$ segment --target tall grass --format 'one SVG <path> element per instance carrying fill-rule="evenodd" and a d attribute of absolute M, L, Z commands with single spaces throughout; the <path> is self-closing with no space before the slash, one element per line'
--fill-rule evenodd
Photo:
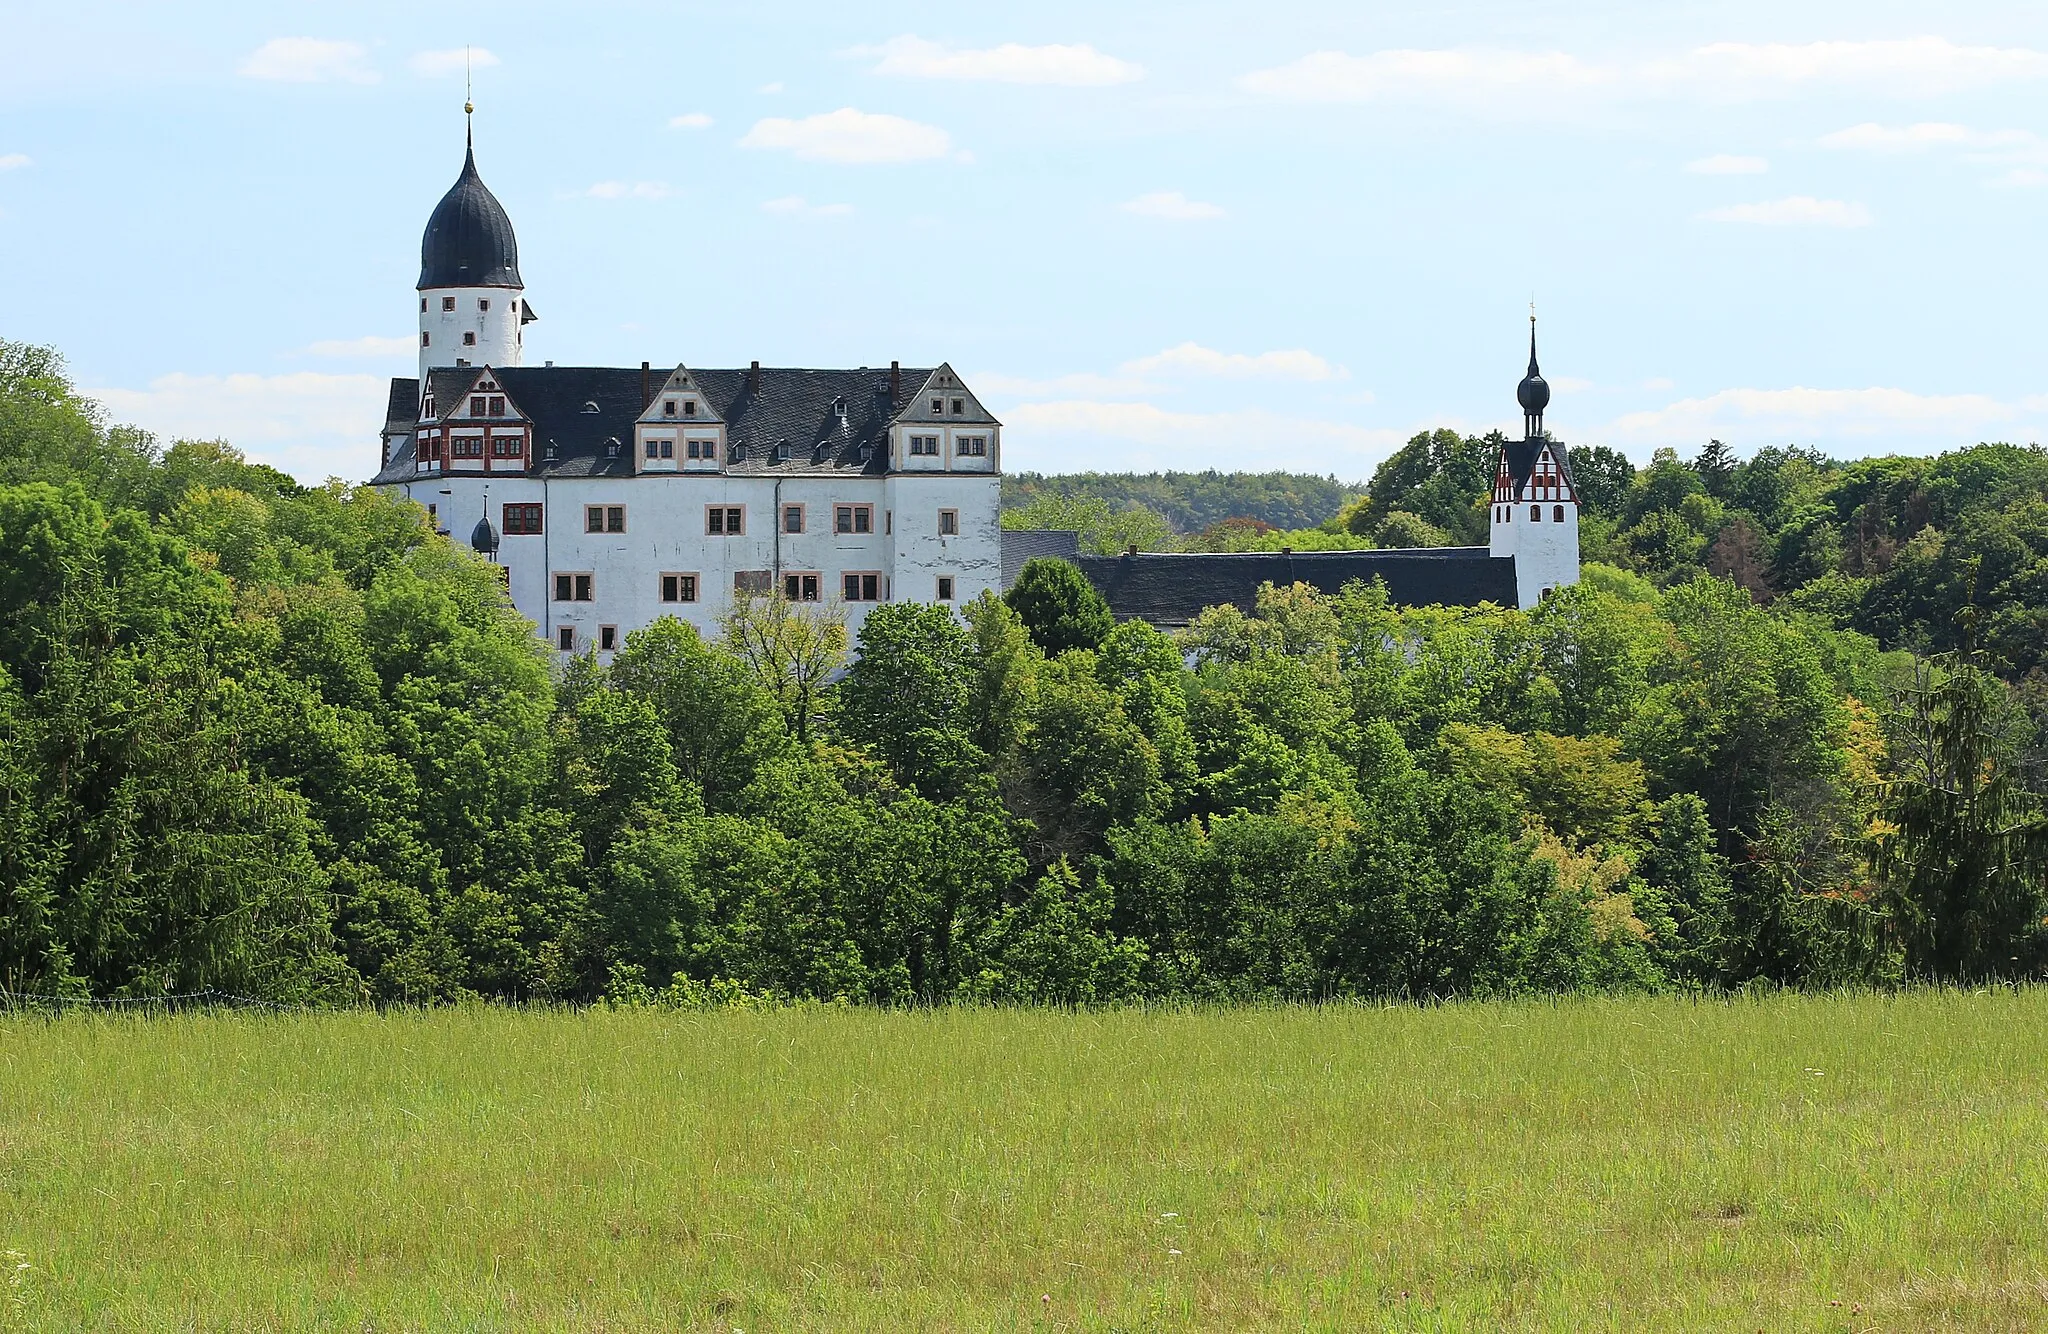
<path fill-rule="evenodd" d="M 522 1012 L 477 1007 L 420 1014 L 0 1019 L 0 1244 L 32 1268 L 0 1274 L 0 1324 L 33 1329 L 1616 1329 L 2043 1329 L 2048 1315 L 2048 991 L 1687 1002 L 1675 999 L 1198 1012 Z"/>

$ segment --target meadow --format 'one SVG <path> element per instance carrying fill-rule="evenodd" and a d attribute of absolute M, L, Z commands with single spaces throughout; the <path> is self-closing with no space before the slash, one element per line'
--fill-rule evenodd
<path fill-rule="evenodd" d="M 1519 1329 L 2020 1330 L 2048 1326 L 2048 990 L 1686 1000 L 1674 998 L 1192 1011 L 873 1010 L 817 1008 L 754 1012 L 452 1008 L 421 1012 L 0 1018 L 0 1253 L 0 1328 L 44 1330 Z"/>

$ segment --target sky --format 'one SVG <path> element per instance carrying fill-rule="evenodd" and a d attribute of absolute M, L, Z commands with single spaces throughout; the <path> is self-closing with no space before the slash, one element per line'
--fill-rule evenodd
<path fill-rule="evenodd" d="M 1514 429 L 1533 300 L 1557 437 L 1627 451 L 1798 443 L 1846 456 L 2048 438 L 2042 307 L 2048 291 L 2048 6 L 2018 0 L 1697 2 L 1518 0 L 1033 3 L 827 3 L 161 4 L 0 3 L 0 338 L 55 345 L 111 417 L 171 438 L 223 438 L 306 479 L 373 472 L 385 381 L 413 368 L 419 232 L 462 163 L 464 48 L 472 54 L 478 167 L 515 222 L 529 301 L 528 364 L 868 366 L 952 364 L 1003 421 L 1006 470 L 1294 469 L 1358 480 L 1417 429 Z"/>

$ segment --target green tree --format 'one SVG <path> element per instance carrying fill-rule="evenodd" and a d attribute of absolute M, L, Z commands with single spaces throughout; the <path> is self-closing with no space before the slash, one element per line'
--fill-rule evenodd
<path fill-rule="evenodd" d="M 1012 588 L 1004 594 L 1004 601 L 1019 615 L 1035 642 L 1049 655 L 1075 648 L 1093 649 L 1099 646 L 1116 623 L 1105 600 L 1075 565 L 1065 561 L 1040 557 L 1026 562 Z"/>

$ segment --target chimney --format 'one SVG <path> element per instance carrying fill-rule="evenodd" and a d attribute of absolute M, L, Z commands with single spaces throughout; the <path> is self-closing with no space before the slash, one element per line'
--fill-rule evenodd
<path fill-rule="evenodd" d="M 651 403 L 650 362 L 643 360 L 641 367 L 640 389 L 643 411 Z"/>
<path fill-rule="evenodd" d="M 746 380 L 746 386 L 749 392 L 758 392 L 760 377 L 760 364 L 759 360 L 752 360 Z"/>
<path fill-rule="evenodd" d="M 1134 543 L 1127 547 L 1126 555 L 1129 557 L 1137 557 L 1140 553 L 1138 545 Z"/>
<path fill-rule="evenodd" d="M 892 360 L 890 379 L 890 390 L 892 405 L 901 398 L 901 379 L 900 362 Z"/>

